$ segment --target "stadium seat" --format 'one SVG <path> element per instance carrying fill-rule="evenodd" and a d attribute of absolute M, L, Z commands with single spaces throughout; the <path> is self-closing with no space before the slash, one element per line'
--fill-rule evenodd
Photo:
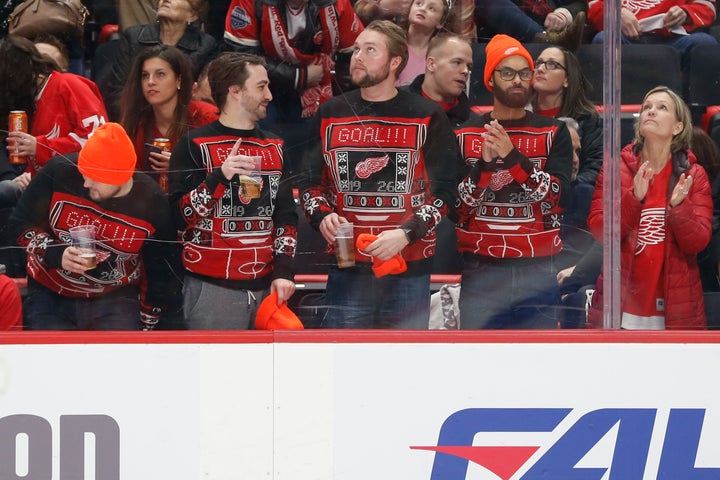
<path fill-rule="evenodd" d="M 646 92 L 658 85 L 665 85 L 682 95 L 682 75 L 680 59 L 680 53 L 675 48 L 665 45 L 640 44 L 634 45 L 622 45 L 621 60 L 621 87 L 620 98 L 621 104 L 641 104 Z M 599 104 L 603 103 L 603 45 L 589 44 L 579 45 L 575 53 L 581 65 L 584 74 L 592 86 L 589 97 L 594 103 Z"/>
<path fill-rule="evenodd" d="M 637 104 L 628 104 L 626 105 L 621 105 L 620 110 L 620 146 L 621 148 L 630 143 L 631 143 L 634 138 L 634 128 L 635 122 L 639 115 L 641 105 Z M 596 109 L 602 118 L 604 116 L 603 105 L 596 105 Z"/>
<path fill-rule="evenodd" d="M 687 62 L 687 77 L 686 81 L 687 89 L 685 98 L 693 113 L 694 124 L 700 124 L 701 121 L 707 122 L 707 118 L 703 118 L 707 113 L 708 107 L 720 105 L 720 45 L 715 46 L 706 46 L 702 48 L 695 48 L 689 52 Z M 702 126 L 709 132 L 712 126 L 706 124 Z"/>
<path fill-rule="evenodd" d="M 493 94 L 487 90 L 484 84 L 484 70 L 486 61 L 485 50 L 486 44 L 472 43 L 473 61 L 473 68 L 471 72 L 470 78 L 468 95 L 471 105 L 493 105 Z"/>
<path fill-rule="evenodd" d="M 708 46 L 691 50 L 688 57 L 688 66 L 687 73 L 688 77 L 686 99 L 689 104 L 706 106 L 711 105 L 720 105 L 720 45 L 715 46 Z"/>

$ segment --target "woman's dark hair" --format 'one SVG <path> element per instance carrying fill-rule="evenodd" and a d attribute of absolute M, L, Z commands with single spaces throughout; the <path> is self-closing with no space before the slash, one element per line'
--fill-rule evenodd
<path fill-rule="evenodd" d="M 558 47 L 563 54 L 565 62 L 566 72 L 568 79 L 568 86 L 563 97 L 563 101 L 558 116 L 568 116 L 576 119 L 587 114 L 593 116 L 598 115 L 594 105 L 587 97 L 587 92 L 590 88 L 590 84 L 583 74 L 581 65 L 574 53 L 563 47 Z"/>
<path fill-rule="evenodd" d="M 56 36 L 51 34 L 46 33 L 42 33 L 33 38 L 33 44 L 44 43 L 53 46 L 59 51 L 62 57 L 63 64 L 57 64 L 57 69 L 64 71 L 68 71 L 69 58 L 69 54 L 68 49 L 65 43 Z"/>
<path fill-rule="evenodd" d="M 29 123 L 31 124 L 35 109 L 35 98 L 38 91 L 37 79 L 39 75 L 49 75 L 55 68 L 55 62 L 38 52 L 31 40 L 15 35 L 8 35 L 0 41 L 0 93 L 0 139 L 5 139 L 8 126 L 8 113 L 13 110 L 24 110 L 28 115 Z"/>
<path fill-rule="evenodd" d="M 167 62 L 175 74 L 180 80 L 180 87 L 172 125 L 166 135 L 174 145 L 189 128 L 189 106 L 192 96 L 193 79 L 191 62 L 187 56 L 174 46 L 160 45 L 142 49 L 135 57 L 121 95 L 121 123 L 134 142 L 141 128 L 143 129 L 142 136 L 146 141 L 150 141 L 155 123 L 154 112 L 151 105 L 145 99 L 142 88 L 142 75 L 145 61 L 154 58 L 159 58 Z"/>
<path fill-rule="evenodd" d="M 696 158 L 698 163 L 704 167 L 707 173 L 711 183 L 715 180 L 720 170 L 720 149 L 713 139 L 700 127 L 694 126 L 692 129 L 692 134 L 690 147 Z"/>
<path fill-rule="evenodd" d="M 192 10 L 198 17 L 198 22 L 202 23 L 206 20 L 208 13 L 209 8 L 209 4 L 208 0 L 188 0 Z"/>
<path fill-rule="evenodd" d="M 588 98 L 587 93 L 590 88 L 590 84 L 582 73 L 582 68 L 577 58 L 570 50 L 556 45 L 552 45 L 547 48 L 556 48 L 563 54 L 565 70 L 568 86 L 565 88 L 561 105 L 557 117 L 569 117 L 577 119 L 583 116 L 597 116 L 598 114 L 593 103 Z M 537 106 L 534 99 L 533 104 Z"/>

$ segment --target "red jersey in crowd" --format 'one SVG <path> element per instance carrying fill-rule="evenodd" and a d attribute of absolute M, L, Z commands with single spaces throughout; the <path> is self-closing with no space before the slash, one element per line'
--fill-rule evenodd
<path fill-rule="evenodd" d="M 85 142 L 98 127 L 106 122 L 107 116 L 106 109 L 99 91 L 94 82 L 78 75 L 53 71 L 36 98 L 36 109 L 29 132 L 37 139 L 37 149 L 34 166 L 31 161 L 27 169 L 33 173 L 46 164 L 49 159 L 55 156 L 80 151 Z"/>

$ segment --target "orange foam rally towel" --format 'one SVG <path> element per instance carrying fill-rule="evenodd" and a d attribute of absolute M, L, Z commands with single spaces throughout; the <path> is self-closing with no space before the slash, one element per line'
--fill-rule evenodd
<path fill-rule="evenodd" d="M 399 274 L 405 272 L 407 269 L 407 264 L 400 254 L 396 254 L 395 256 L 386 261 L 373 257 L 373 265 L 372 270 L 377 278 L 390 274 Z M 378 238 L 376 235 L 368 234 L 360 234 L 356 241 L 356 246 L 358 249 L 363 251 Z"/>
<path fill-rule="evenodd" d="M 278 300 L 277 293 L 273 292 L 265 298 L 258 308 L 255 321 L 255 328 L 258 330 L 282 330 L 303 329 L 304 327 L 302 323 L 295 313 L 288 307 L 286 301 L 278 306 Z"/>

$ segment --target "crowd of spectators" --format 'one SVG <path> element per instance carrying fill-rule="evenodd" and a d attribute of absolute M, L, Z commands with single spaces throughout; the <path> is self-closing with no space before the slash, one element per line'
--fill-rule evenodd
<path fill-rule="evenodd" d="M 603 0 L 162 0 L 84 1 L 90 12 L 83 36 L 51 31 L 30 39 L 10 34 L 10 16 L 20 0 L 0 1 L 0 218 L 0 260 L 11 277 L 28 280 L 25 295 L 26 329 L 253 328 L 253 317 L 266 297 L 282 305 L 300 295 L 291 279 L 310 261 L 328 274 L 320 318 L 306 323 L 327 328 L 429 328 L 431 273 L 462 274 L 442 329 L 596 327 L 602 312 L 603 122 L 575 51 L 579 45 L 604 42 Z M 638 108 L 634 139 L 622 152 L 622 329 L 706 328 L 703 296 L 719 291 L 720 155 L 716 142 L 693 123 L 681 91 L 652 89 Z M 717 45 L 715 0 L 663 0 L 643 3 L 625 0 L 620 11 L 622 43 L 670 45 L 679 51 L 686 70 L 691 49 Z M 95 268 L 70 243 L 70 227 L 84 223 L 131 232 L 141 241 L 106 237 Z M 333 260 L 342 223 L 354 223 L 355 267 L 339 268 Z M 0 324 L 17 329 L 18 296 L 14 288 L 3 287 L 2 308 L 14 313 Z M 19 109 L 28 113 L 28 131 L 11 132 L 8 114 Z M 112 320 L 136 309 L 137 321 Z M 259 184 L 260 196 L 249 193 L 248 178 Z M 125 155 L 114 164 L 100 155 Z M 473 64 L 477 51 L 485 54 L 482 65 Z M 170 237 L 166 220 L 175 221 Z"/>

